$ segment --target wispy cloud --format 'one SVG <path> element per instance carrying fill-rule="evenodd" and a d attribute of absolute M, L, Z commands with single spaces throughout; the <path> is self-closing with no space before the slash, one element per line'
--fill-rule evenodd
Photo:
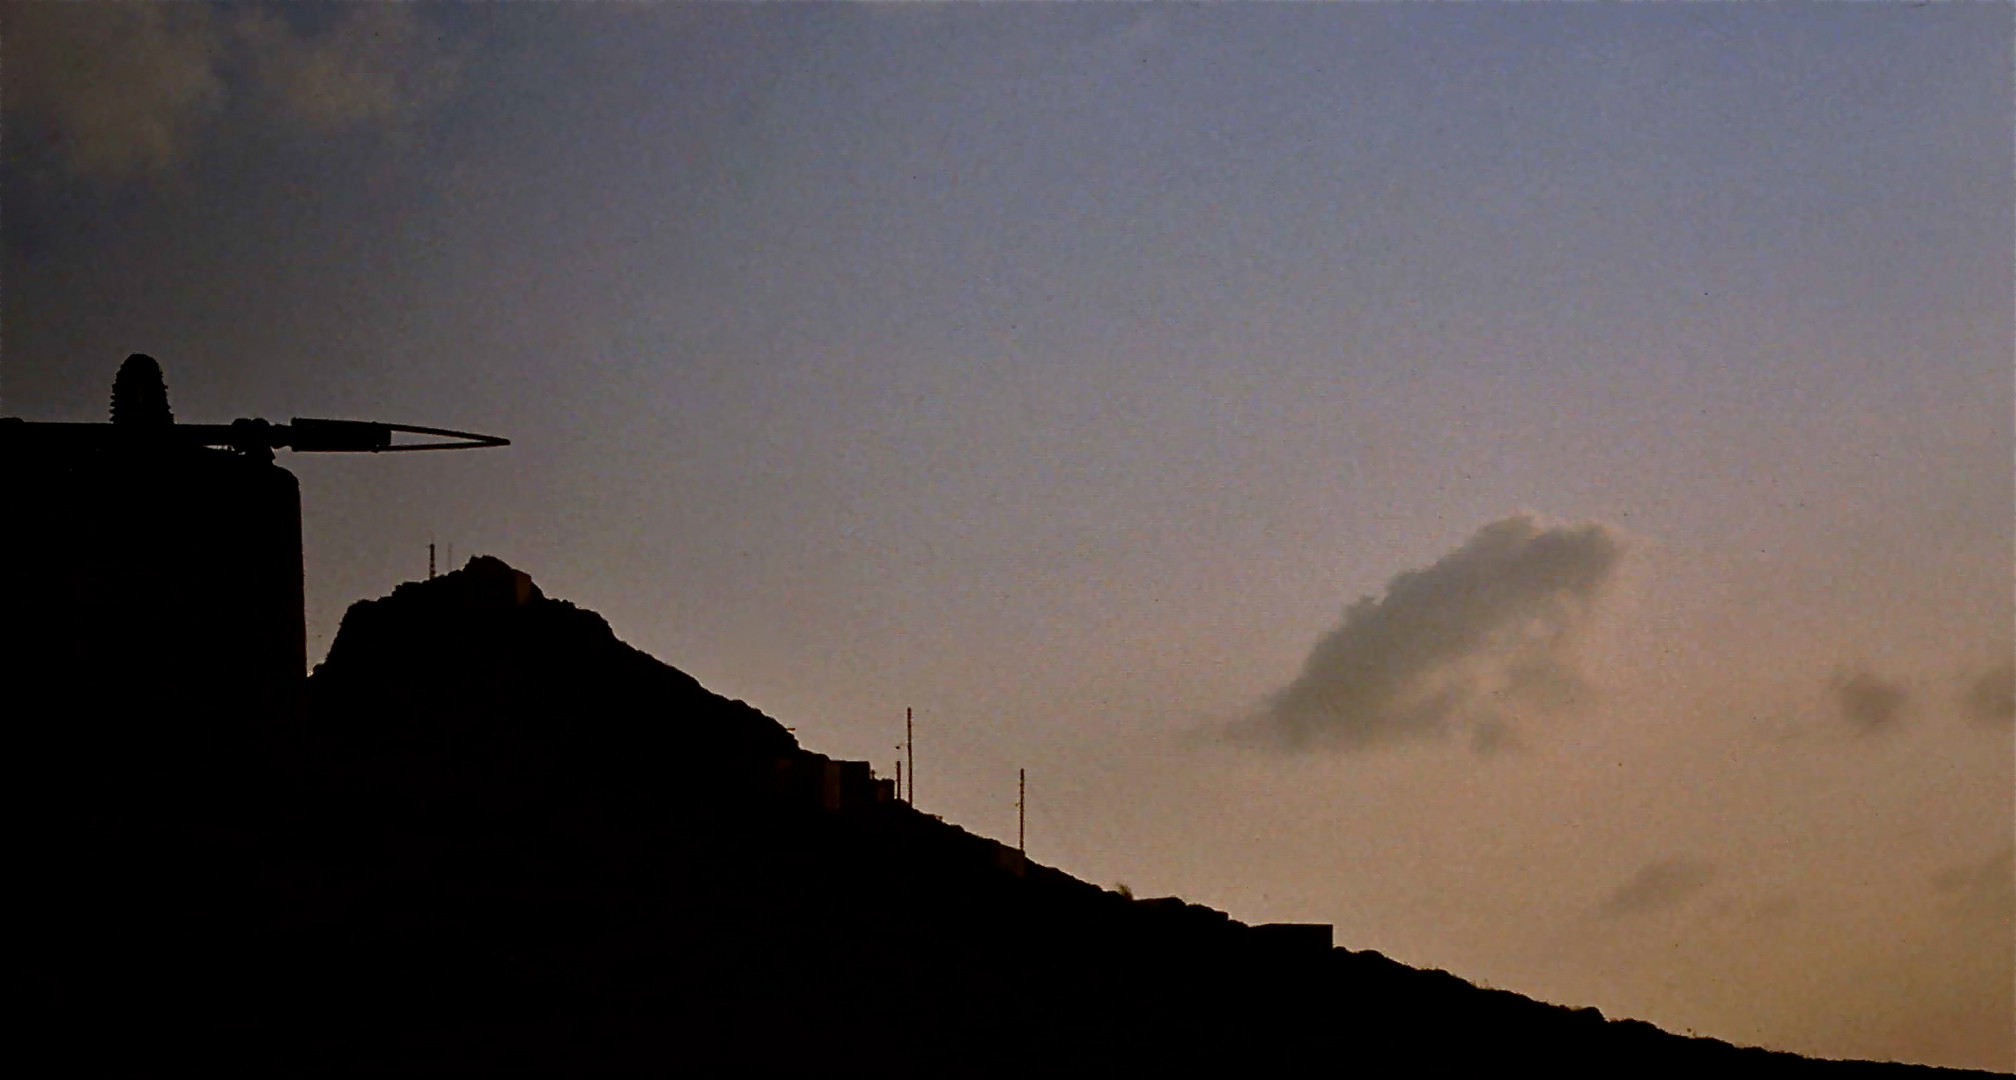
<path fill-rule="evenodd" d="M 261 104 L 270 119 L 318 132 L 399 123 L 444 97 L 459 76 L 460 61 L 422 21 L 412 4 L 346 4 L 333 19 L 313 30 L 302 29 L 278 8 L 255 7 L 233 9 L 201 4 L 48 4 L 9 4 L 5 10 L 5 104 L 9 113 L 33 118 L 45 145 L 67 174 L 109 183 L 174 168 L 185 160 L 213 122 L 239 99 Z"/>
<path fill-rule="evenodd" d="M 1394 577 L 1381 598 L 1364 597 L 1346 609 L 1341 623 L 1318 640 L 1298 677 L 1253 717 L 1233 727 L 1235 735 L 1293 749 L 1321 746 L 1357 749 L 1407 738 L 1465 730 L 1480 753 L 1518 747 L 1514 719 L 1570 707 L 1588 695 L 1576 666 L 1574 646 L 1592 607 L 1626 550 L 1622 535 L 1599 523 L 1546 526 L 1521 514 L 1482 527 L 1461 547 L 1430 566 Z"/>
<path fill-rule="evenodd" d="M 355 4 L 343 18 L 319 34 L 304 33 L 268 8 L 245 11 L 234 30 L 248 51 L 256 86 L 277 100 L 285 116 L 312 130 L 323 131 L 404 121 L 446 96 L 459 74 L 459 59 L 442 49 L 408 3 Z"/>
<path fill-rule="evenodd" d="M 1706 886 L 1715 874 L 1713 864 L 1686 857 L 1675 857 L 1648 863 L 1610 893 L 1598 907 L 1599 914 L 1606 918 L 1618 918 L 1645 914 L 1677 906 Z"/>
<path fill-rule="evenodd" d="M 184 154 L 193 131 L 220 106 L 226 87 L 218 68 L 226 42 L 216 7 L 196 4 L 13 4 L 4 9 L 5 97 L 9 111 L 32 111 L 48 126 L 53 148 L 72 173 L 117 179 L 135 172 L 171 167 Z"/>
<path fill-rule="evenodd" d="M 1893 727 L 1902 717 L 1908 696 L 1902 685 L 1884 679 L 1865 669 L 1838 671 L 1828 685 L 1840 717 L 1861 734 L 1871 734 Z"/>
<path fill-rule="evenodd" d="M 2008 727 L 2016 723 L 2016 662 L 2005 662 L 1985 672 L 1970 682 L 1964 694 L 1963 703 L 1967 716 L 1976 722 L 1992 726 Z"/>
<path fill-rule="evenodd" d="M 1955 899 L 1954 914 L 1967 918 L 1985 917 L 2006 922 L 2016 917 L 2016 847 L 2005 847 L 1983 861 L 1952 866 L 1932 876 L 1931 883 L 1936 890 L 1951 896 Z"/>

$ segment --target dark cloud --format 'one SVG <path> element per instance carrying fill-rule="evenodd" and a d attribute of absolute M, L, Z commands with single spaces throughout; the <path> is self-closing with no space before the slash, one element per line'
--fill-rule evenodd
<path fill-rule="evenodd" d="M 203 129 L 236 97 L 263 102 L 277 122 L 318 133 L 365 125 L 395 125 L 443 97 L 459 75 L 459 62 L 408 4 L 347 4 L 315 31 L 301 30 L 276 8 L 175 4 L 9 4 L 5 10 L 5 103 L 9 113 L 33 118 L 40 130 L 33 144 L 50 148 L 63 171 L 107 182 L 174 167 L 187 155 Z"/>
<path fill-rule="evenodd" d="M 441 49 L 407 3 L 354 4 L 342 18 L 318 34 L 303 33 L 270 9 L 255 8 L 244 12 L 234 31 L 247 50 L 256 85 L 278 102 L 285 117 L 312 132 L 327 132 L 365 125 L 403 122 L 444 97 L 459 75 L 459 59 Z"/>
<path fill-rule="evenodd" d="M 1908 695 L 1900 685 L 1885 680 L 1865 669 L 1837 672 L 1829 686 L 1842 718 L 1860 733 L 1871 734 L 1894 726 L 1901 717 Z"/>
<path fill-rule="evenodd" d="M 1967 716 L 1976 722 L 1993 726 L 2008 727 L 2016 723 L 2016 662 L 2005 662 L 1980 675 L 1967 688 L 1964 698 L 1964 706 Z"/>
<path fill-rule="evenodd" d="M 1797 898 L 1788 894 L 1778 894 L 1755 905 L 1745 917 L 1745 922 L 1755 924 L 1770 924 L 1782 922 L 1795 914 L 1800 906 Z"/>
<path fill-rule="evenodd" d="M 1648 863 L 1608 895 L 1599 906 L 1598 913 L 1607 918 L 1618 918 L 1654 912 L 1676 906 L 1704 887 L 1715 876 L 1712 864 L 1685 857 L 1677 857 Z"/>
<path fill-rule="evenodd" d="M 1932 876 L 1931 883 L 1937 891 L 1951 895 L 1955 900 L 1954 915 L 1967 918 L 1982 917 L 2007 921 L 2016 915 L 2016 847 L 2006 847 L 1984 861 L 1953 866 Z"/>
<path fill-rule="evenodd" d="M 225 45 L 216 8 L 201 4 L 13 4 L 4 9 L 5 99 L 10 112 L 28 111 L 48 128 L 48 140 L 71 173 L 117 179 L 130 173 L 172 166 L 183 153 L 192 131 L 221 104 L 225 84 L 217 69 Z"/>
<path fill-rule="evenodd" d="M 1473 726 L 1471 733 L 1471 746 L 1478 754 L 1487 756 L 1503 753 L 1515 753 L 1525 750 L 1525 745 L 1511 725 L 1501 720 L 1493 718 L 1480 721 Z"/>
<path fill-rule="evenodd" d="M 1235 733 L 1293 749 L 1322 745 L 1350 749 L 1466 728 L 1480 752 L 1515 748 L 1519 743 L 1511 722 L 1523 715 L 1569 708 L 1588 696 L 1574 663 L 1574 644 L 1591 608 L 1625 551 L 1621 535 L 1599 523 L 1545 527 L 1523 514 L 1491 523 L 1433 566 L 1396 576 L 1381 598 L 1364 597 L 1347 608 L 1341 624 L 1318 640 L 1299 676 Z"/>

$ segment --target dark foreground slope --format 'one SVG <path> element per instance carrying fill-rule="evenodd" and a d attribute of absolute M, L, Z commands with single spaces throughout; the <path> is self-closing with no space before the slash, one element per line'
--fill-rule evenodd
<path fill-rule="evenodd" d="M 351 1074 L 380 1071 L 967 1073 L 1296 1069 L 1343 1076 L 1539 1067 L 1557 1073 L 1859 1075 L 1920 1070 L 1768 1054 L 1472 987 L 1455 977 L 1240 924 L 1209 908 L 1111 894 L 890 800 L 862 773 L 801 749 L 777 722 L 618 642 L 599 616 L 541 596 L 528 579 L 493 559 L 352 607 L 328 659 L 310 680 L 306 724 L 277 731 L 251 755 L 269 764 L 196 798 L 118 807 L 94 849 L 52 872 L 27 970 L 39 1004 L 26 1025 L 79 1069 Z"/>

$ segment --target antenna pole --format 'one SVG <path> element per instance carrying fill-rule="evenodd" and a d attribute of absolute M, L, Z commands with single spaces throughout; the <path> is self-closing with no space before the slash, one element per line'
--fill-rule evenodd
<path fill-rule="evenodd" d="M 914 791 L 915 783 L 914 756 L 914 734 L 912 709 L 906 706 L 906 730 L 905 747 L 906 757 L 909 761 L 910 785 L 911 796 L 908 801 L 911 805 L 915 805 Z"/>
<path fill-rule="evenodd" d="M 1017 802 L 1018 818 L 1018 852 L 1026 855 L 1026 769 L 1018 769 L 1018 798 Z"/>
<path fill-rule="evenodd" d="M 434 579 L 436 575 L 435 548 L 435 544 L 430 542 L 429 546 L 428 567 L 428 580 Z"/>

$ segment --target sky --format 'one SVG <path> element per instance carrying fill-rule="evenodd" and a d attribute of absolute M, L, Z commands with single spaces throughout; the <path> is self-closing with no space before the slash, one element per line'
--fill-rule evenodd
<path fill-rule="evenodd" d="M 782 720 L 808 748 L 894 770 L 905 707 L 916 709 L 917 804 L 985 835 L 1013 836 L 1016 769 L 1028 769 L 1030 855 L 1096 883 L 1212 904 L 1245 921 L 1333 922 L 1338 943 L 1545 999 L 1734 1041 L 1827 1056 L 2016 1068 L 2011 664 L 2015 598 L 2016 97 L 2008 4 L 970 4 L 177 5 L 0 4 L 0 416 L 97 421 L 128 352 L 160 359 L 177 419 L 341 417 L 474 430 L 511 438 L 509 449 L 385 457 L 282 455 L 303 486 L 310 662 L 325 654 L 347 605 L 426 574 L 427 549 L 501 556 L 555 595 L 604 614 L 619 637 Z"/>

